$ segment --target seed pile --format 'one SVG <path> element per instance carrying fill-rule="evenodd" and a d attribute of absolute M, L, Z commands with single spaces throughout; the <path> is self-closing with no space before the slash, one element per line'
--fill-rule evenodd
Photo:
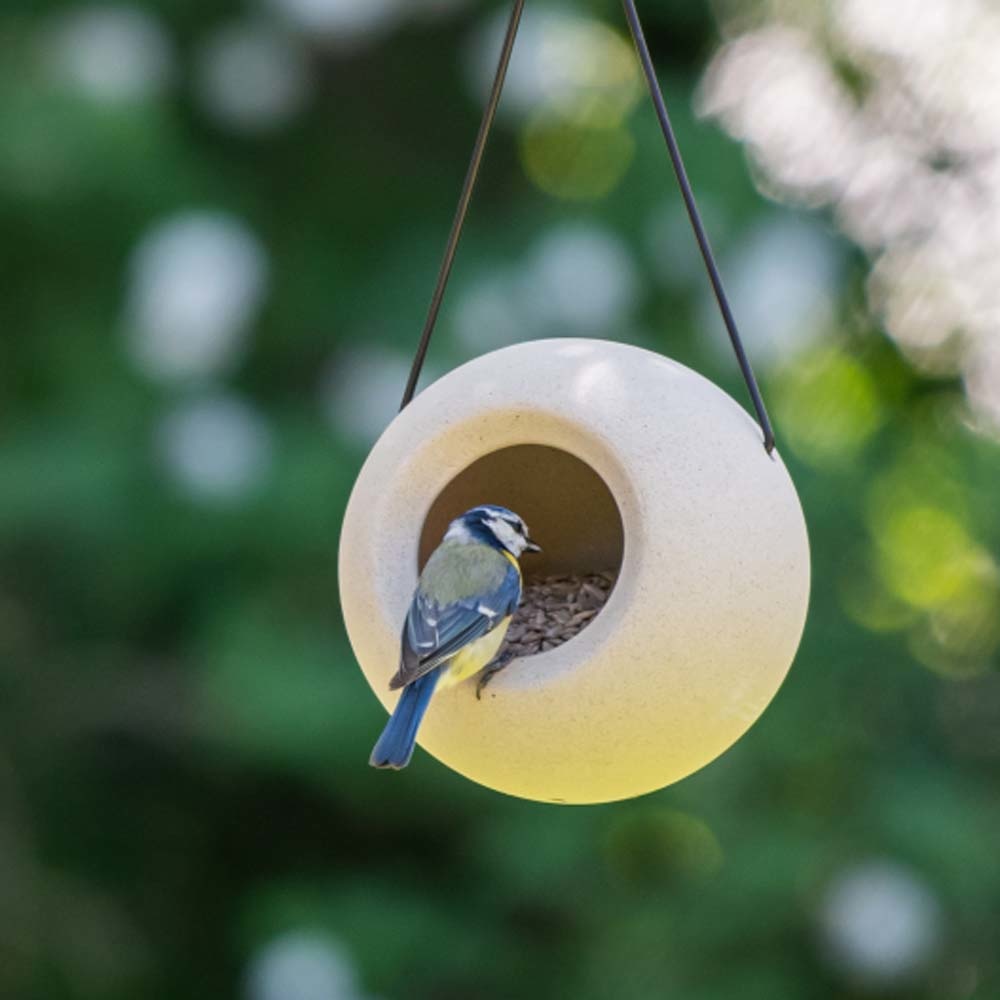
<path fill-rule="evenodd" d="M 551 649 L 572 638 L 585 628 L 595 618 L 609 597 L 617 576 L 614 570 L 583 575 L 557 575 L 526 581 L 523 588 L 521 603 L 511 622 L 504 645 L 504 655 L 511 657 L 529 656 Z"/>

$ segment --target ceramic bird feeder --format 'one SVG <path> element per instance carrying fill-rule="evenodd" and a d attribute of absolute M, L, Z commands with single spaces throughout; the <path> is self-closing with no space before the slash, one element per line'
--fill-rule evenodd
<path fill-rule="evenodd" d="M 710 381 L 659 355 L 618 343 L 576 339 L 542 340 L 507 348 L 461 366 L 413 399 L 418 377 L 441 305 L 525 3 L 513 0 L 508 28 L 400 412 L 377 443 L 360 474 L 347 508 L 340 548 L 341 600 L 350 640 L 370 685 L 387 709 L 396 704 L 388 682 L 398 666 L 402 625 L 420 570 L 453 518 L 483 502 L 509 507 L 524 518 L 545 554 L 521 560 L 527 579 L 555 574 L 616 580 L 609 596 L 581 631 L 532 647 L 497 675 L 481 701 L 472 682 L 435 692 L 417 742 L 442 762 L 476 782 L 512 795 L 558 803 L 595 803 L 631 797 L 663 787 L 699 769 L 732 745 L 764 711 L 789 669 L 804 627 L 809 591 L 809 551 L 804 519 L 793 485 L 776 451 L 770 421 L 737 330 L 678 149 L 634 0 L 622 3 L 688 214 L 760 425 Z"/>
<path fill-rule="evenodd" d="M 397 700 L 387 685 L 398 663 L 401 626 L 422 564 L 439 541 L 450 519 L 480 502 L 504 504 L 523 516 L 545 553 L 521 560 L 527 575 L 618 570 L 611 597 L 584 631 L 553 649 L 511 662 L 477 700 L 474 682 L 439 692 L 433 700 L 418 738 L 423 748 L 465 777 L 505 793 L 549 802 L 593 803 L 635 796 L 667 785 L 702 767 L 733 744 L 763 712 L 787 673 L 802 634 L 809 596 L 809 548 L 798 496 L 779 456 L 762 448 L 760 429 L 740 406 L 706 379 L 673 361 L 639 348 L 599 340 L 559 339 L 524 343 L 481 357 L 453 371 L 424 391 L 389 426 L 364 464 L 347 508 L 340 549 L 341 601 L 351 643 L 372 689 L 388 710 Z"/>

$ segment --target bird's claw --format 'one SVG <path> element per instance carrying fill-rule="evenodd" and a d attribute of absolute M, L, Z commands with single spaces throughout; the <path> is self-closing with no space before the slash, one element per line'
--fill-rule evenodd
<path fill-rule="evenodd" d="M 496 674 L 505 668 L 515 657 L 513 653 L 506 652 L 501 654 L 484 667 L 477 682 L 476 689 L 476 696 L 477 700 L 481 700 L 482 692 Z"/>

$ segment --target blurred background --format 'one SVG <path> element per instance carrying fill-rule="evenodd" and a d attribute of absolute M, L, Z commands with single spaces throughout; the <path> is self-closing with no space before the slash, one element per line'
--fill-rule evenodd
<path fill-rule="evenodd" d="M 421 753 L 403 775 L 373 773 L 365 760 L 385 717 L 353 661 L 339 615 L 335 566 L 340 514 L 365 453 L 398 406 L 508 10 L 480 0 L 181 0 L 112 5 L 5 0 L 0 15 L 0 998 L 15 1000 L 367 1000 L 503 998 L 998 998 L 1000 926 L 1000 517 L 1000 8 L 988 0 L 663 0 L 641 4 L 687 163 L 811 529 L 815 577 L 811 616 L 794 670 L 763 720 L 725 757 L 681 784 L 635 802 L 569 810 L 510 800 L 471 785 Z M 746 400 L 693 245 L 617 4 L 611 0 L 531 1 L 424 382 L 483 351 L 528 338 L 566 334 L 617 338 L 670 354 Z"/>

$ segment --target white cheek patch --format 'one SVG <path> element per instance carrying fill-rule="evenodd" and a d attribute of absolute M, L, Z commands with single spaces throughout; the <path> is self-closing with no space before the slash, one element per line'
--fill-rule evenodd
<path fill-rule="evenodd" d="M 486 524 L 501 544 L 516 555 L 523 551 L 525 543 L 523 538 L 509 522 L 501 518 L 487 520 Z"/>

